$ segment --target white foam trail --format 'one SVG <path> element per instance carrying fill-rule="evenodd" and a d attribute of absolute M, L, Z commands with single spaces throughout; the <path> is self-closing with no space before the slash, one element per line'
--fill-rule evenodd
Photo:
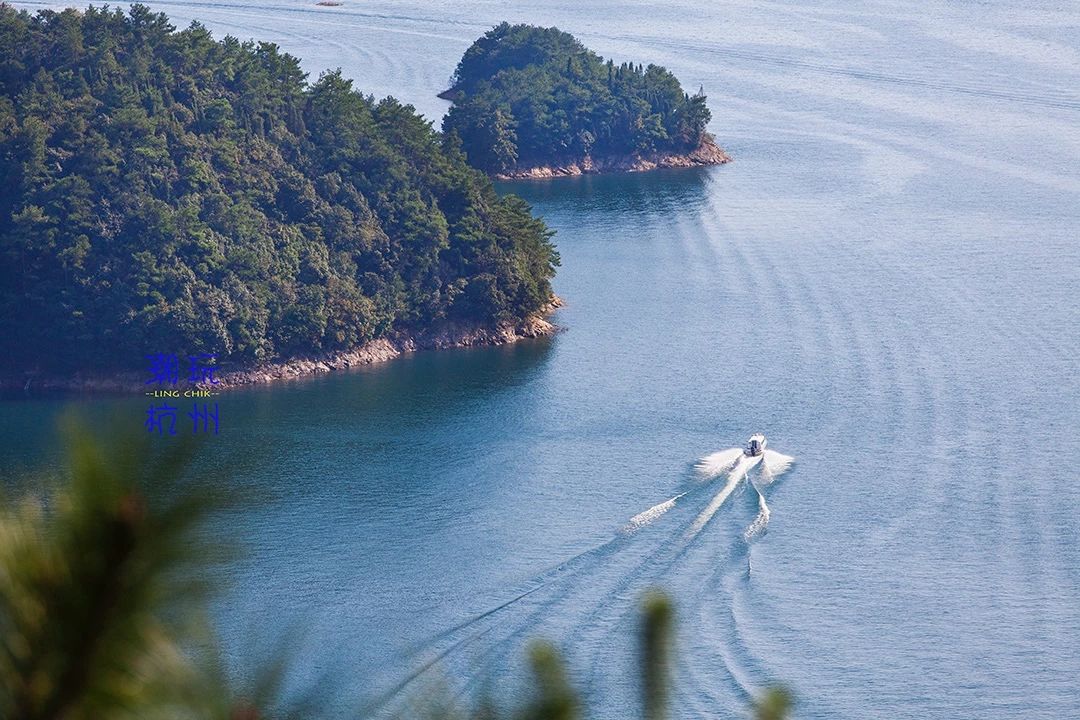
<path fill-rule="evenodd" d="M 743 454 L 729 473 L 730 477 L 740 480 L 747 476 L 748 472 L 762 461 L 762 456 L 747 456 Z"/>
<path fill-rule="evenodd" d="M 769 486 L 774 481 L 775 477 L 772 467 L 769 465 L 767 457 L 763 457 L 763 461 L 761 465 L 758 481 L 754 483 L 754 487 L 761 496 L 761 488 Z"/>
<path fill-rule="evenodd" d="M 789 469 L 794 460 L 792 456 L 785 455 L 776 451 L 766 450 L 763 455 L 764 461 L 764 468 L 767 473 L 767 479 L 770 484 L 775 478 Z"/>
<path fill-rule="evenodd" d="M 739 455 L 728 475 L 728 481 L 720 492 L 711 500 L 709 504 L 698 516 L 686 534 L 686 541 L 694 538 L 705 526 L 734 490 L 740 481 L 744 479 L 749 471 L 761 461 L 762 457 L 749 457 L 742 453 L 741 449 L 735 448 Z"/>
<path fill-rule="evenodd" d="M 677 501 L 687 493 L 684 492 L 652 507 L 632 517 L 622 531 L 627 534 L 632 533 L 649 524 L 674 507 Z"/>
<path fill-rule="evenodd" d="M 714 477 L 728 470 L 740 460 L 744 455 L 742 448 L 731 448 L 713 453 L 702 458 L 696 463 L 696 470 L 703 476 L 709 478 Z"/>
<path fill-rule="evenodd" d="M 759 503 L 759 512 L 757 516 L 744 533 L 744 539 L 748 542 L 758 535 L 764 532 L 767 527 L 770 516 L 770 511 L 767 505 L 764 494 L 754 485 L 758 493 Z"/>
<path fill-rule="evenodd" d="M 757 516 L 744 533 L 744 538 L 747 542 L 766 531 L 770 517 L 770 512 L 762 488 L 771 485 L 774 480 L 791 466 L 794 458 L 771 450 L 766 450 L 763 456 L 763 460 L 758 480 L 752 482 L 758 494 L 759 502 L 759 512 Z"/>
<path fill-rule="evenodd" d="M 721 475 L 726 471 L 728 475 L 727 482 L 698 516 L 686 533 L 685 539 L 690 540 L 698 534 L 752 469 L 760 464 L 760 487 L 757 481 L 753 483 L 759 498 L 759 514 L 744 534 L 747 540 L 761 533 L 768 524 L 770 513 L 761 487 L 771 484 L 776 477 L 786 471 L 793 462 L 793 458 L 768 449 L 760 456 L 755 457 L 747 456 L 742 448 L 735 447 L 713 453 L 700 459 L 694 467 L 703 478 L 708 479 Z M 622 529 L 623 533 L 630 534 L 651 523 L 674 507 L 678 500 L 684 496 L 684 492 L 632 517 Z"/>

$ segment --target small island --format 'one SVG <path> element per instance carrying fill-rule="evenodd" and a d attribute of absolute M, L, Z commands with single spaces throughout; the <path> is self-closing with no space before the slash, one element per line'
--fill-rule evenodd
<path fill-rule="evenodd" d="M 215 355 L 222 382 L 254 382 L 382 360 L 416 348 L 502 343 L 553 331 L 543 317 L 554 301 L 550 282 L 558 262 L 550 231 L 521 198 L 497 195 L 489 177 L 468 166 L 456 142 L 449 142 L 409 105 L 364 94 L 337 71 L 309 82 L 298 60 L 269 43 L 217 40 L 198 22 L 178 33 L 165 16 L 135 4 L 129 12 L 103 7 L 31 14 L 0 4 L 0 27 L 11 42 L 0 43 L 0 333 L 0 386 L 111 389 L 145 367 L 147 354 Z"/>
<path fill-rule="evenodd" d="M 573 36 L 554 28 L 503 23 L 483 35 L 465 52 L 451 80 L 452 87 L 439 96 L 454 102 L 443 122 L 444 133 L 458 137 L 470 164 L 494 176 L 506 179 L 721 164 L 731 160 L 705 130 L 711 116 L 703 89 L 690 96 L 670 71 L 657 65 L 616 64 L 589 50 Z"/>

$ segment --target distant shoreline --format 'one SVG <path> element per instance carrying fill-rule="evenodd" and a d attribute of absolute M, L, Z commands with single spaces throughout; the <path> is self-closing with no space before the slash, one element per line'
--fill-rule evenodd
<path fill-rule="evenodd" d="M 537 179 L 607 173 L 641 172 L 661 168 L 684 168 L 720 165 L 731 162 L 732 158 L 721 148 L 717 145 L 713 136 L 706 133 L 697 148 L 690 152 L 682 154 L 670 153 L 656 153 L 608 158 L 594 158 L 587 156 L 581 160 L 563 163 L 519 169 L 506 173 L 498 173 L 493 176 L 501 180 Z"/>
<path fill-rule="evenodd" d="M 252 366 L 233 369 L 223 365 L 215 376 L 216 384 L 199 383 L 185 384 L 185 388 L 221 389 L 258 385 L 301 378 L 385 362 L 417 351 L 506 345 L 522 340 L 555 335 L 560 329 L 546 318 L 564 302 L 555 295 L 551 301 L 538 312 L 518 323 L 509 323 L 492 328 L 447 324 L 435 330 L 392 338 L 382 338 L 369 341 L 354 349 L 261 363 Z M 76 373 L 66 376 L 60 375 L 6 374 L 0 377 L 0 390 L 7 392 L 19 390 L 38 391 L 66 391 L 92 393 L 142 392 L 157 387 L 146 384 L 146 374 L 133 372 L 105 373 Z"/>

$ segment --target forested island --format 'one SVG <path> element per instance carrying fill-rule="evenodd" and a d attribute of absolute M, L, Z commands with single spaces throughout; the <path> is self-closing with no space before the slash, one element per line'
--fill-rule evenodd
<path fill-rule="evenodd" d="M 309 83 L 297 59 L 268 44 L 215 38 L 199 23 L 177 32 L 165 16 L 137 4 L 127 12 L 105 8 L 28 13 L 0 4 L 0 339 L 0 370 L 7 378 L 117 372 L 144 366 L 146 353 L 214 354 L 223 365 L 246 369 L 263 363 L 354 352 L 356 361 L 419 346 L 500 342 L 550 329 L 538 316 L 553 299 L 550 280 L 559 261 L 548 228 L 516 196 L 499 197 L 486 175 L 468 166 L 457 140 L 438 133 L 410 106 L 360 93 L 337 71 Z"/>
<path fill-rule="evenodd" d="M 703 89 L 690 96 L 671 72 L 661 66 L 606 61 L 569 34 L 558 29 L 503 23 L 483 35 L 465 52 L 451 79 L 451 87 L 440 96 L 454 101 L 443 122 L 444 133 L 458 135 L 470 163 L 499 178 L 538 177 L 589 172 L 642 170 L 657 167 L 681 167 L 724 163 L 730 159 L 705 130 L 711 116 Z"/>

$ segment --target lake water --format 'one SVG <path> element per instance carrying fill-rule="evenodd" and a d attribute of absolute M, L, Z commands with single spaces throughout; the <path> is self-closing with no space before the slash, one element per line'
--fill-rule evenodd
<path fill-rule="evenodd" d="M 705 87 L 714 115 L 712 129 L 736 161 L 722 168 L 512 184 L 556 230 L 563 266 L 554 285 L 567 304 L 555 317 L 565 333 L 514 347 L 424 354 L 345 375 L 232 394 L 221 400 L 222 433 L 206 451 L 238 458 L 236 483 L 257 483 L 264 496 L 221 529 L 248 549 L 226 572 L 229 588 L 214 610 L 236 672 L 291 627 L 294 664 L 316 673 L 347 667 L 346 696 L 356 701 L 404 686 L 387 708 L 441 677 L 449 691 L 479 687 L 460 678 L 492 677 L 501 697 L 513 697 L 526 640 L 546 636 L 565 652 L 599 719 L 623 718 L 636 711 L 633 634 L 639 597 L 650 586 L 668 589 L 678 604 L 677 718 L 737 717 L 754 691 L 777 681 L 794 688 L 801 718 L 1059 718 L 1080 716 L 1080 310 L 1080 7 L 1072 3 L 795 1 L 526 3 L 351 0 L 334 9 L 295 0 L 260 2 L 151 2 L 181 25 L 197 17 L 215 32 L 277 42 L 314 72 L 338 65 L 367 92 L 393 94 L 437 121 L 447 105 L 436 98 L 469 42 L 501 19 L 559 26 L 607 57 L 669 66 L 688 88 Z M 766 532 L 745 538 L 759 511 L 757 492 L 742 482 L 725 498 L 726 475 L 705 481 L 692 468 L 698 457 L 739 444 L 759 429 L 796 464 L 763 490 L 771 515 Z M 49 438 L 62 401 L 0 403 L 0 463 L 34 467 L 57 461 Z M 623 531 L 631 517 L 684 492 L 674 506 L 634 532 Z M 99 411 L 118 402 L 96 399 L 81 405 Z M 119 403 L 139 423 L 139 404 Z"/>

